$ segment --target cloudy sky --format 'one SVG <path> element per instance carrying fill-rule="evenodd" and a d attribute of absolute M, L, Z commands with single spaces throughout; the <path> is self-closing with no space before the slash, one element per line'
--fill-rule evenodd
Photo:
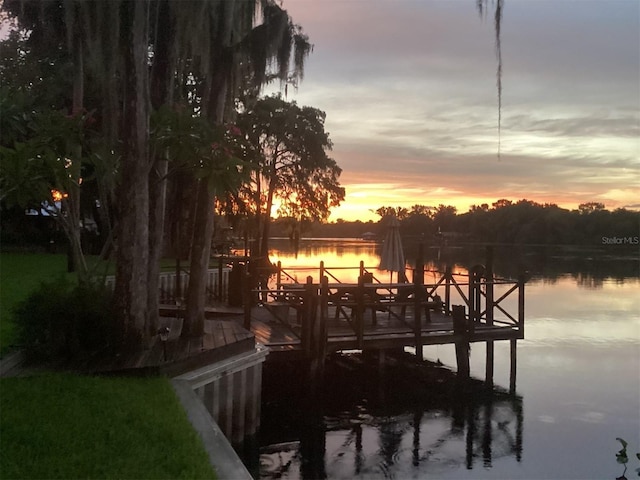
<path fill-rule="evenodd" d="M 495 35 L 492 12 L 482 20 L 473 0 L 284 0 L 283 5 L 309 36 L 315 48 L 307 63 L 304 80 L 296 93 L 289 92 L 289 99 L 321 109 L 327 113 L 326 128 L 335 144 L 332 155 L 343 170 L 341 181 L 347 192 L 345 203 L 333 212 L 329 220 L 379 219 L 369 210 L 382 206 L 455 205 L 462 214 L 472 204 L 491 203 L 501 198 L 552 202 L 569 209 L 589 200 L 603 202 L 608 209 L 640 204 L 640 0 L 504 0 L 502 31 L 503 86 L 501 136 L 498 132 Z"/>

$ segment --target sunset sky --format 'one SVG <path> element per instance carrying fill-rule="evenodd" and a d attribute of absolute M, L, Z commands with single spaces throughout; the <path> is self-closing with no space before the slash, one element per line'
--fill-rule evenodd
<path fill-rule="evenodd" d="M 284 0 L 283 6 L 310 37 L 315 49 L 306 63 L 305 78 L 296 93 L 289 89 L 288 99 L 326 111 L 326 127 L 334 143 L 332 155 L 343 170 L 340 183 L 346 188 L 346 201 L 331 213 L 330 220 L 379 220 L 371 211 L 381 206 L 454 205 L 464 214 L 471 204 L 492 203 L 500 198 L 525 199 L 571 208 L 588 201 L 603 202 L 607 208 L 640 208 L 640 0 L 504 0 L 502 31 L 503 86 L 501 139 L 499 143 L 495 37 L 492 11 L 482 20 L 473 0 Z"/>

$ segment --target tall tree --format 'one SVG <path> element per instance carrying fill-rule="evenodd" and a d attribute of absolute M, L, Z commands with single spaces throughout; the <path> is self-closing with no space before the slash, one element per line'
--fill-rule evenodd
<path fill-rule="evenodd" d="M 294 102 L 286 102 L 279 94 L 258 100 L 254 106 L 239 117 L 239 125 L 248 138 L 256 153 L 254 175 L 247 197 L 252 199 L 261 222 L 259 258 L 267 259 L 272 210 L 277 200 L 278 212 L 281 216 L 293 218 L 299 222 L 310 220 L 323 220 L 327 218 L 332 207 L 339 205 L 344 198 L 345 192 L 338 182 L 341 171 L 337 164 L 327 153 L 333 146 L 324 127 L 325 113 L 313 107 L 300 107 Z"/>
<path fill-rule="evenodd" d="M 216 125 L 221 125 L 239 93 L 256 89 L 266 81 L 277 78 L 287 81 L 301 78 L 303 61 L 310 48 L 308 41 L 284 10 L 272 1 L 206 0 L 187 2 L 176 0 L 156 0 L 93 2 L 74 0 L 53 0 L 46 2 L 31 0 L 7 0 L 4 5 L 30 33 L 31 40 L 45 46 L 47 40 L 61 50 L 77 81 L 69 107 L 84 105 L 97 109 L 105 145 L 100 154 L 113 163 L 103 170 L 112 181 L 105 198 L 114 202 L 116 261 L 116 295 L 122 342 L 134 348 L 148 343 L 154 333 L 154 319 L 157 309 L 157 261 L 162 231 L 166 169 L 163 156 L 149 150 L 149 119 L 151 108 L 172 104 L 174 94 L 194 106 L 194 112 Z M 208 264 L 212 223 L 214 188 L 219 171 L 211 168 L 204 177 L 201 169 L 194 177 L 198 193 L 192 249 L 192 267 L 185 333 L 198 335 L 202 332 L 205 275 Z M 88 88 L 84 88 L 86 79 L 91 79 L 92 93 L 99 93 L 87 103 Z M 262 21 L 256 21 L 258 11 L 262 13 Z M 291 57 L 294 61 L 293 70 L 289 69 Z"/>
<path fill-rule="evenodd" d="M 308 39 L 292 21 L 286 11 L 271 1 L 254 1 L 230 0 L 223 2 L 209 1 L 199 5 L 202 10 L 186 12 L 181 3 L 177 1 L 176 10 L 179 35 L 187 38 L 187 58 L 192 58 L 199 67 L 195 74 L 202 87 L 198 93 L 200 114 L 218 127 L 234 116 L 235 99 L 250 92 L 256 93 L 264 83 L 273 79 L 295 82 L 302 78 L 304 59 L 311 49 Z M 197 195 L 193 226 L 193 239 L 191 252 L 189 288 L 187 294 L 187 310 L 183 330 L 185 336 L 201 335 L 203 331 L 206 281 L 214 223 L 214 202 L 217 191 L 215 187 L 215 170 L 198 179 L 196 187 Z M 259 5 L 263 21 L 259 25 L 254 24 Z M 204 40 L 200 34 L 203 29 L 209 36 Z M 195 21 L 199 21 L 188 28 L 183 26 Z M 292 57 L 294 62 L 290 71 L 290 64 Z"/>

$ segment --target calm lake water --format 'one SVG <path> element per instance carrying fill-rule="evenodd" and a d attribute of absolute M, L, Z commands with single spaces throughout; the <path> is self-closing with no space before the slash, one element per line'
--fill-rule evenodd
<path fill-rule="evenodd" d="M 283 390 L 265 394 L 259 445 L 259 462 L 253 467 L 262 479 L 349 479 L 353 478 L 434 479 L 614 479 L 624 472 L 614 457 L 620 447 L 615 437 L 626 438 L 631 453 L 640 452 L 640 256 L 635 252 L 606 246 L 587 250 L 562 250 L 551 248 L 495 249 L 494 272 L 499 276 L 513 278 L 524 268 L 532 275 L 526 287 L 526 339 L 518 341 L 516 395 L 509 395 L 509 342 L 495 342 L 495 388 L 491 394 L 452 395 L 446 384 L 430 388 L 416 400 L 412 386 L 393 391 L 393 381 L 373 389 L 344 373 L 332 373 L 325 391 L 312 408 L 285 388 L 288 380 L 281 378 Z M 303 240 L 297 256 L 285 240 L 273 242 L 271 261 L 281 261 L 284 267 L 308 267 L 313 270 L 297 272 L 301 280 L 314 273 L 322 259 L 327 267 L 356 267 L 362 259 L 368 268 L 379 264 L 379 244 L 357 240 Z M 484 261 L 484 250 L 427 248 L 425 254 L 429 268 L 442 268 L 448 264 L 459 272 Z M 454 346 L 424 347 L 425 358 L 455 370 Z M 471 376 L 483 380 L 485 369 L 485 344 L 473 343 L 471 349 Z M 357 270 L 331 270 L 345 281 L 357 278 Z M 626 477 L 633 478 L 640 463 L 633 455 Z M 405 245 L 409 267 L 414 262 L 416 245 Z M 278 380 L 278 366 L 268 366 L 267 378 Z M 378 278 L 388 278 L 389 272 L 376 272 Z"/>

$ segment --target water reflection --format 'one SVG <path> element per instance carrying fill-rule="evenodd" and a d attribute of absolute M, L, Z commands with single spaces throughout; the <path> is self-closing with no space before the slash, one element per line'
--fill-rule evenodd
<path fill-rule="evenodd" d="M 637 249 L 619 248 L 612 246 L 603 246 L 590 248 L 537 246 L 495 246 L 493 258 L 495 275 L 506 278 L 516 278 L 522 271 L 527 271 L 534 277 L 544 278 L 548 282 L 553 282 L 571 275 L 580 287 L 595 289 L 600 288 L 604 282 L 611 280 L 622 282 L 630 278 L 638 278 L 640 274 L 640 255 Z M 357 267 L 362 260 L 367 267 L 377 267 L 380 261 L 380 243 L 355 239 L 307 239 L 301 240 L 297 255 L 287 239 L 272 239 L 270 257 L 272 262 L 282 261 L 285 267 L 307 267 L 311 269 L 317 269 L 321 259 L 329 267 Z M 434 269 L 443 271 L 447 265 L 465 271 L 475 264 L 484 264 L 486 259 L 486 248 L 482 246 L 448 247 L 443 248 L 426 245 L 424 249 L 425 263 L 429 263 Z M 408 268 L 414 268 L 419 245 L 417 240 L 403 239 Z"/>
<path fill-rule="evenodd" d="M 316 479 L 389 478 L 421 478 L 458 469 L 490 468 L 497 459 L 509 457 L 521 462 L 523 449 L 523 398 L 496 389 L 488 390 L 479 382 L 468 384 L 463 390 L 449 370 L 433 367 L 408 367 L 400 364 L 387 366 L 385 375 L 376 374 L 366 358 L 351 355 L 333 360 L 322 394 L 313 401 L 315 408 L 308 408 L 304 395 L 300 396 L 282 383 L 278 392 L 267 392 L 263 413 L 265 433 L 260 451 L 260 478 Z M 267 366 L 266 376 L 282 375 Z M 290 380 L 294 378 L 290 372 L 286 375 Z"/>
<path fill-rule="evenodd" d="M 640 263 L 637 252 L 618 252 L 610 247 L 590 250 L 540 248 L 494 248 L 494 270 L 497 275 L 512 278 L 523 268 L 533 275 L 526 288 L 526 340 L 518 342 L 518 396 L 510 397 L 498 388 L 469 395 L 456 394 L 455 382 L 436 377 L 425 383 L 414 378 L 399 387 L 393 371 L 379 377 L 361 374 L 351 363 L 338 374 L 327 374 L 332 384 L 310 405 L 305 402 L 300 381 L 280 366 L 265 369 L 265 391 L 259 451 L 253 452 L 254 477 L 295 479 L 328 478 L 614 478 L 619 473 L 614 455 L 619 447 L 614 438 L 620 436 L 640 446 L 639 398 L 640 295 Z M 361 259 L 369 266 L 379 264 L 377 244 L 353 240 L 339 248 L 340 241 L 304 241 L 297 260 L 285 245 L 273 244 L 272 261 L 281 259 L 284 265 L 308 266 L 316 271 L 321 259 L 330 267 L 356 267 Z M 425 257 L 435 269 L 450 265 L 462 271 L 484 260 L 484 249 L 427 249 Z M 505 386 L 509 383 L 509 343 L 495 342 L 495 384 Z M 480 342 L 471 348 L 471 374 L 484 379 L 486 346 Z M 425 346 L 425 357 L 455 366 L 454 347 Z M 410 242 L 404 244 L 409 266 L 416 258 Z M 527 402 L 526 418 L 523 413 L 524 398 Z M 307 243 L 315 244 L 306 255 Z"/>

